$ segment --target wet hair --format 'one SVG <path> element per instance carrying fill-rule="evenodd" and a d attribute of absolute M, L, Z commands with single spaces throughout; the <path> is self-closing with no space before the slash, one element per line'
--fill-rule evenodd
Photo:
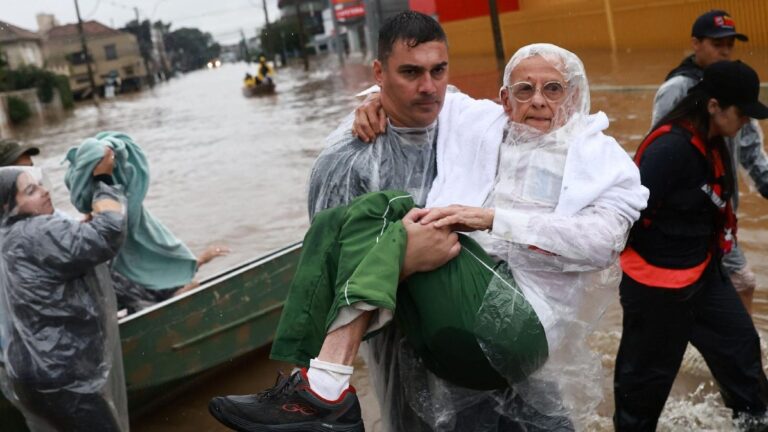
<path fill-rule="evenodd" d="M 665 124 L 674 123 L 685 120 L 689 121 L 697 131 L 701 137 L 707 137 L 710 125 L 710 114 L 708 110 L 708 103 L 710 99 L 715 98 L 701 85 L 697 85 L 689 90 L 688 94 L 668 113 L 659 120 L 652 128 L 652 131 Z M 718 103 L 722 109 L 726 109 L 734 104 L 718 100 Z"/>
<path fill-rule="evenodd" d="M 392 52 L 394 44 L 398 41 L 403 41 L 411 48 L 415 47 L 423 43 L 435 41 L 447 43 L 447 38 L 445 33 L 439 23 L 433 18 L 422 13 L 411 11 L 405 11 L 393 16 L 386 21 L 380 29 L 378 39 L 378 60 L 384 64 Z"/>
<path fill-rule="evenodd" d="M 668 113 L 653 125 L 651 132 L 666 124 L 673 124 L 685 121 L 689 122 L 705 142 L 707 152 L 706 157 L 709 163 L 713 165 L 712 146 L 719 146 L 726 174 L 724 178 L 726 195 L 730 196 L 734 190 L 733 178 L 732 174 L 733 168 L 730 158 L 730 153 L 726 147 L 724 141 L 720 136 L 713 139 L 707 138 L 710 126 L 711 116 L 708 110 L 708 103 L 713 97 L 701 84 L 690 89 L 687 95 Z M 727 104 L 718 100 L 721 108 L 726 109 L 734 104 Z"/>
<path fill-rule="evenodd" d="M 7 213 L 16 207 L 17 181 L 23 170 L 14 168 L 4 168 L 0 170 L 0 220 L 5 219 Z"/>

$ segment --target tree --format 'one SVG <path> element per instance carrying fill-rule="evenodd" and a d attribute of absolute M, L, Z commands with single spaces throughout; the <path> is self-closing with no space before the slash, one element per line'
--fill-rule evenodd
<path fill-rule="evenodd" d="M 149 20 L 145 20 L 140 23 L 136 20 L 132 20 L 123 28 L 120 30 L 133 34 L 136 38 L 139 46 L 140 54 L 143 60 L 150 86 L 154 85 L 154 70 L 150 70 L 150 64 L 153 64 L 152 59 L 153 44 L 151 34 L 151 24 Z"/>
<path fill-rule="evenodd" d="M 183 71 L 187 71 L 204 67 L 211 60 L 219 56 L 221 51 L 221 46 L 213 41 L 212 36 L 208 33 L 204 33 L 196 28 L 181 28 L 166 34 L 164 40 L 167 51 L 172 54 L 174 65 Z"/>

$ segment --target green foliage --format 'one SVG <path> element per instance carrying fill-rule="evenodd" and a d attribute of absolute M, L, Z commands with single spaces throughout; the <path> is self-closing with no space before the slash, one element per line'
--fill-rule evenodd
<path fill-rule="evenodd" d="M 63 108 L 68 109 L 72 109 L 74 106 L 74 98 L 70 87 L 68 78 L 63 75 L 55 75 L 56 84 L 56 88 L 58 89 L 61 101 Z"/>
<path fill-rule="evenodd" d="M 35 80 L 35 84 L 37 88 L 37 93 L 40 101 L 44 103 L 48 103 L 52 101 L 54 97 L 55 93 L 54 93 L 57 86 L 56 76 L 52 73 L 43 70 L 43 73 L 39 73 Z"/>
<path fill-rule="evenodd" d="M 275 53 L 281 53 L 284 47 L 287 52 L 294 52 L 298 51 L 300 46 L 299 39 L 299 30 L 298 21 L 293 17 L 289 18 L 283 18 L 269 25 L 269 32 L 266 27 L 262 28 L 261 35 L 261 45 L 270 57 Z M 304 41 L 311 40 L 310 36 L 305 31 Z"/>
<path fill-rule="evenodd" d="M 121 30 L 132 34 L 136 36 L 140 51 L 141 56 L 145 59 L 149 59 L 151 56 L 152 45 L 151 32 L 151 28 L 152 24 L 149 20 L 145 20 L 139 23 L 135 20 L 133 20 L 128 23 Z"/>
<path fill-rule="evenodd" d="M 10 119 L 13 124 L 19 124 L 27 120 L 31 115 L 31 110 L 28 104 L 24 100 L 14 96 L 9 96 L 7 100 L 9 115 Z"/>
<path fill-rule="evenodd" d="M 53 100 L 55 89 L 62 90 L 62 79 L 57 75 L 51 72 L 32 66 L 23 66 L 14 70 L 9 70 L 4 68 L 0 68 L 0 91 L 10 91 L 36 88 L 38 96 L 41 102 L 47 103 Z M 72 97 L 66 77 L 62 77 L 66 85 L 66 92 Z M 65 96 L 61 94 L 63 103 Z"/>
<path fill-rule="evenodd" d="M 221 49 L 218 43 L 214 43 L 212 36 L 208 33 L 204 33 L 196 28 L 181 28 L 164 35 L 164 41 L 167 51 L 172 54 L 174 65 L 183 71 L 187 71 L 204 67 L 209 61 L 219 56 Z"/>

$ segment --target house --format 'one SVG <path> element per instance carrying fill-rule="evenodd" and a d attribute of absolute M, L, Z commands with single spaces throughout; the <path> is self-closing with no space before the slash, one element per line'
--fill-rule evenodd
<path fill-rule="evenodd" d="M 38 34 L 2 21 L 0 21 L 0 54 L 8 65 L 10 69 L 16 69 L 21 66 L 28 65 L 32 65 L 42 68 L 44 64 L 44 60 L 42 48 L 42 39 Z"/>
<path fill-rule="evenodd" d="M 123 89 L 139 89 L 147 80 L 147 70 L 141 55 L 138 42 L 134 35 L 111 28 L 95 20 L 83 22 L 83 31 L 86 41 L 87 49 L 96 87 L 101 91 L 107 79 L 120 81 Z M 65 70 L 70 79 L 70 86 L 74 94 L 80 97 L 87 96 L 90 90 L 86 61 L 77 24 L 67 24 L 65 25 L 53 25 L 44 32 L 44 54 L 49 68 L 55 70 Z"/>

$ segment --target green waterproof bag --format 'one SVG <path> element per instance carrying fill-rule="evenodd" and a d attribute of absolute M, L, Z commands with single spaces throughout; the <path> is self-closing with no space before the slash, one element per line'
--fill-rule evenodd
<path fill-rule="evenodd" d="M 439 376 L 461 386 L 481 390 L 501 388 L 525 378 L 541 366 L 549 355 L 545 332 L 535 312 L 515 283 L 505 264 L 496 265 L 475 241 L 465 236 L 460 236 L 462 251 L 456 258 L 435 271 L 415 274 L 402 284 L 398 292 L 395 318 L 408 339 L 429 369 Z"/>

